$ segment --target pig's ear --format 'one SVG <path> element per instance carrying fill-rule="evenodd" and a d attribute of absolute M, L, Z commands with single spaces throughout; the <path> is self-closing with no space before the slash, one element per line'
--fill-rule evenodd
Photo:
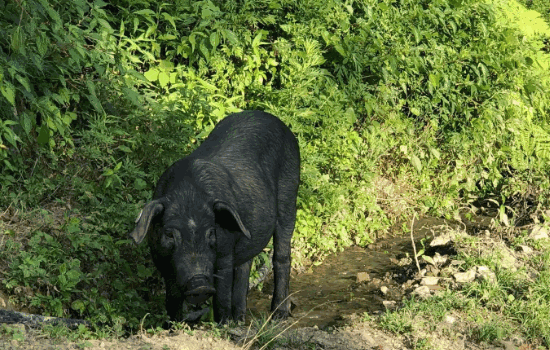
<path fill-rule="evenodd" d="M 214 211 L 216 215 L 216 219 L 222 227 L 229 228 L 236 228 L 238 225 L 238 230 L 242 232 L 248 239 L 251 239 L 251 235 L 242 222 L 240 217 L 235 209 L 230 205 L 225 202 L 218 200 L 216 200 L 214 204 Z"/>
<path fill-rule="evenodd" d="M 129 238 L 133 239 L 136 244 L 140 244 L 145 237 L 153 220 L 153 218 L 164 210 L 164 205 L 158 200 L 154 200 L 147 204 L 141 212 L 136 220 L 136 226 L 134 230 L 130 233 L 128 235 Z"/>

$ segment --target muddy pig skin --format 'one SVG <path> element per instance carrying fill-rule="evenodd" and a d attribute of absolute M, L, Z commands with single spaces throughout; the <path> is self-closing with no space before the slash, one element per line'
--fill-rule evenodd
<path fill-rule="evenodd" d="M 194 152 L 175 163 L 164 172 L 156 187 L 152 201 L 146 204 L 136 222 L 136 227 L 128 236 L 138 244 L 147 238 L 154 262 L 164 279 L 166 287 L 166 309 L 171 320 L 180 321 L 184 318 L 184 304 L 200 305 L 214 295 L 214 317 L 217 322 L 238 321 L 244 320 L 250 270 L 252 258 L 261 252 L 273 235 L 274 289 L 271 308 L 276 318 L 286 318 L 289 313 L 289 283 L 291 240 L 296 218 L 296 200 L 299 182 L 300 158 L 297 140 L 288 127 L 273 115 L 260 111 L 245 111 L 227 116 L 216 126 L 208 137 Z"/>

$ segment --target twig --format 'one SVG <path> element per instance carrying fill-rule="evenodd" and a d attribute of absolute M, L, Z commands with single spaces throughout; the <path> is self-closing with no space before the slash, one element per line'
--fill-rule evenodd
<path fill-rule="evenodd" d="M 413 229 L 414 222 L 416 215 L 416 213 L 414 213 L 411 222 L 411 226 L 410 231 L 411 241 L 414 253 L 414 257 L 419 273 L 421 272 L 420 266 L 418 261 L 417 252 L 414 240 Z"/>

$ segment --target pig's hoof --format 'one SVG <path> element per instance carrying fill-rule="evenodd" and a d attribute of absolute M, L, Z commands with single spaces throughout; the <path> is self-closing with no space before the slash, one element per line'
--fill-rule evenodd
<path fill-rule="evenodd" d="M 275 320 L 285 320 L 290 314 L 291 313 L 287 310 L 276 310 L 273 314 L 272 319 Z"/>

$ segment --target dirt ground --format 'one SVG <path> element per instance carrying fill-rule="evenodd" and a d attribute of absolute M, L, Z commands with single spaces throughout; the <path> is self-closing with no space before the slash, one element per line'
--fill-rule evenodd
<path fill-rule="evenodd" d="M 350 320 L 351 325 L 331 332 L 322 331 L 313 326 L 289 331 L 277 339 L 272 349 L 282 350 L 291 349 L 318 349 L 335 350 L 339 349 L 360 350 L 410 350 L 418 348 L 417 338 L 430 338 L 430 348 L 460 350 L 464 349 L 475 350 L 503 349 L 508 350 L 530 350 L 529 347 L 516 346 L 519 342 L 511 341 L 493 345 L 478 344 L 468 341 L 460 325 L 443 324 L 438 332 L 418 334 L 414 336 L 406 336 L 393 334 L 380 330 L 374 323 L 357 320 Z M 46 338 L 38 331 L 29 329 L 20 329 L 25 340 L 15 340 L 5 336 L 0 339 L 0 349 L 10 350 L 35 349 L 57 349 L 61 350 L 76 349 L 83 349 L 102 350 L 106 349 L 149 350 L 191 350 L 200 349 L 223 350 L 246 349 L 260 349 L 263 344 L 258 344 L 252 341 L 252 333 L 247 337 L 247 329 L 234 329 L 224 338 L 209 331 L 203 330 L 168 332 L 153 335 L 141 334 L 135 335 L 125 339 L 116 339 L 90 340 L 74 342 L 60 339 L 55 340 Z M 271 348 L 269 344 L 265 348 Z"/>

